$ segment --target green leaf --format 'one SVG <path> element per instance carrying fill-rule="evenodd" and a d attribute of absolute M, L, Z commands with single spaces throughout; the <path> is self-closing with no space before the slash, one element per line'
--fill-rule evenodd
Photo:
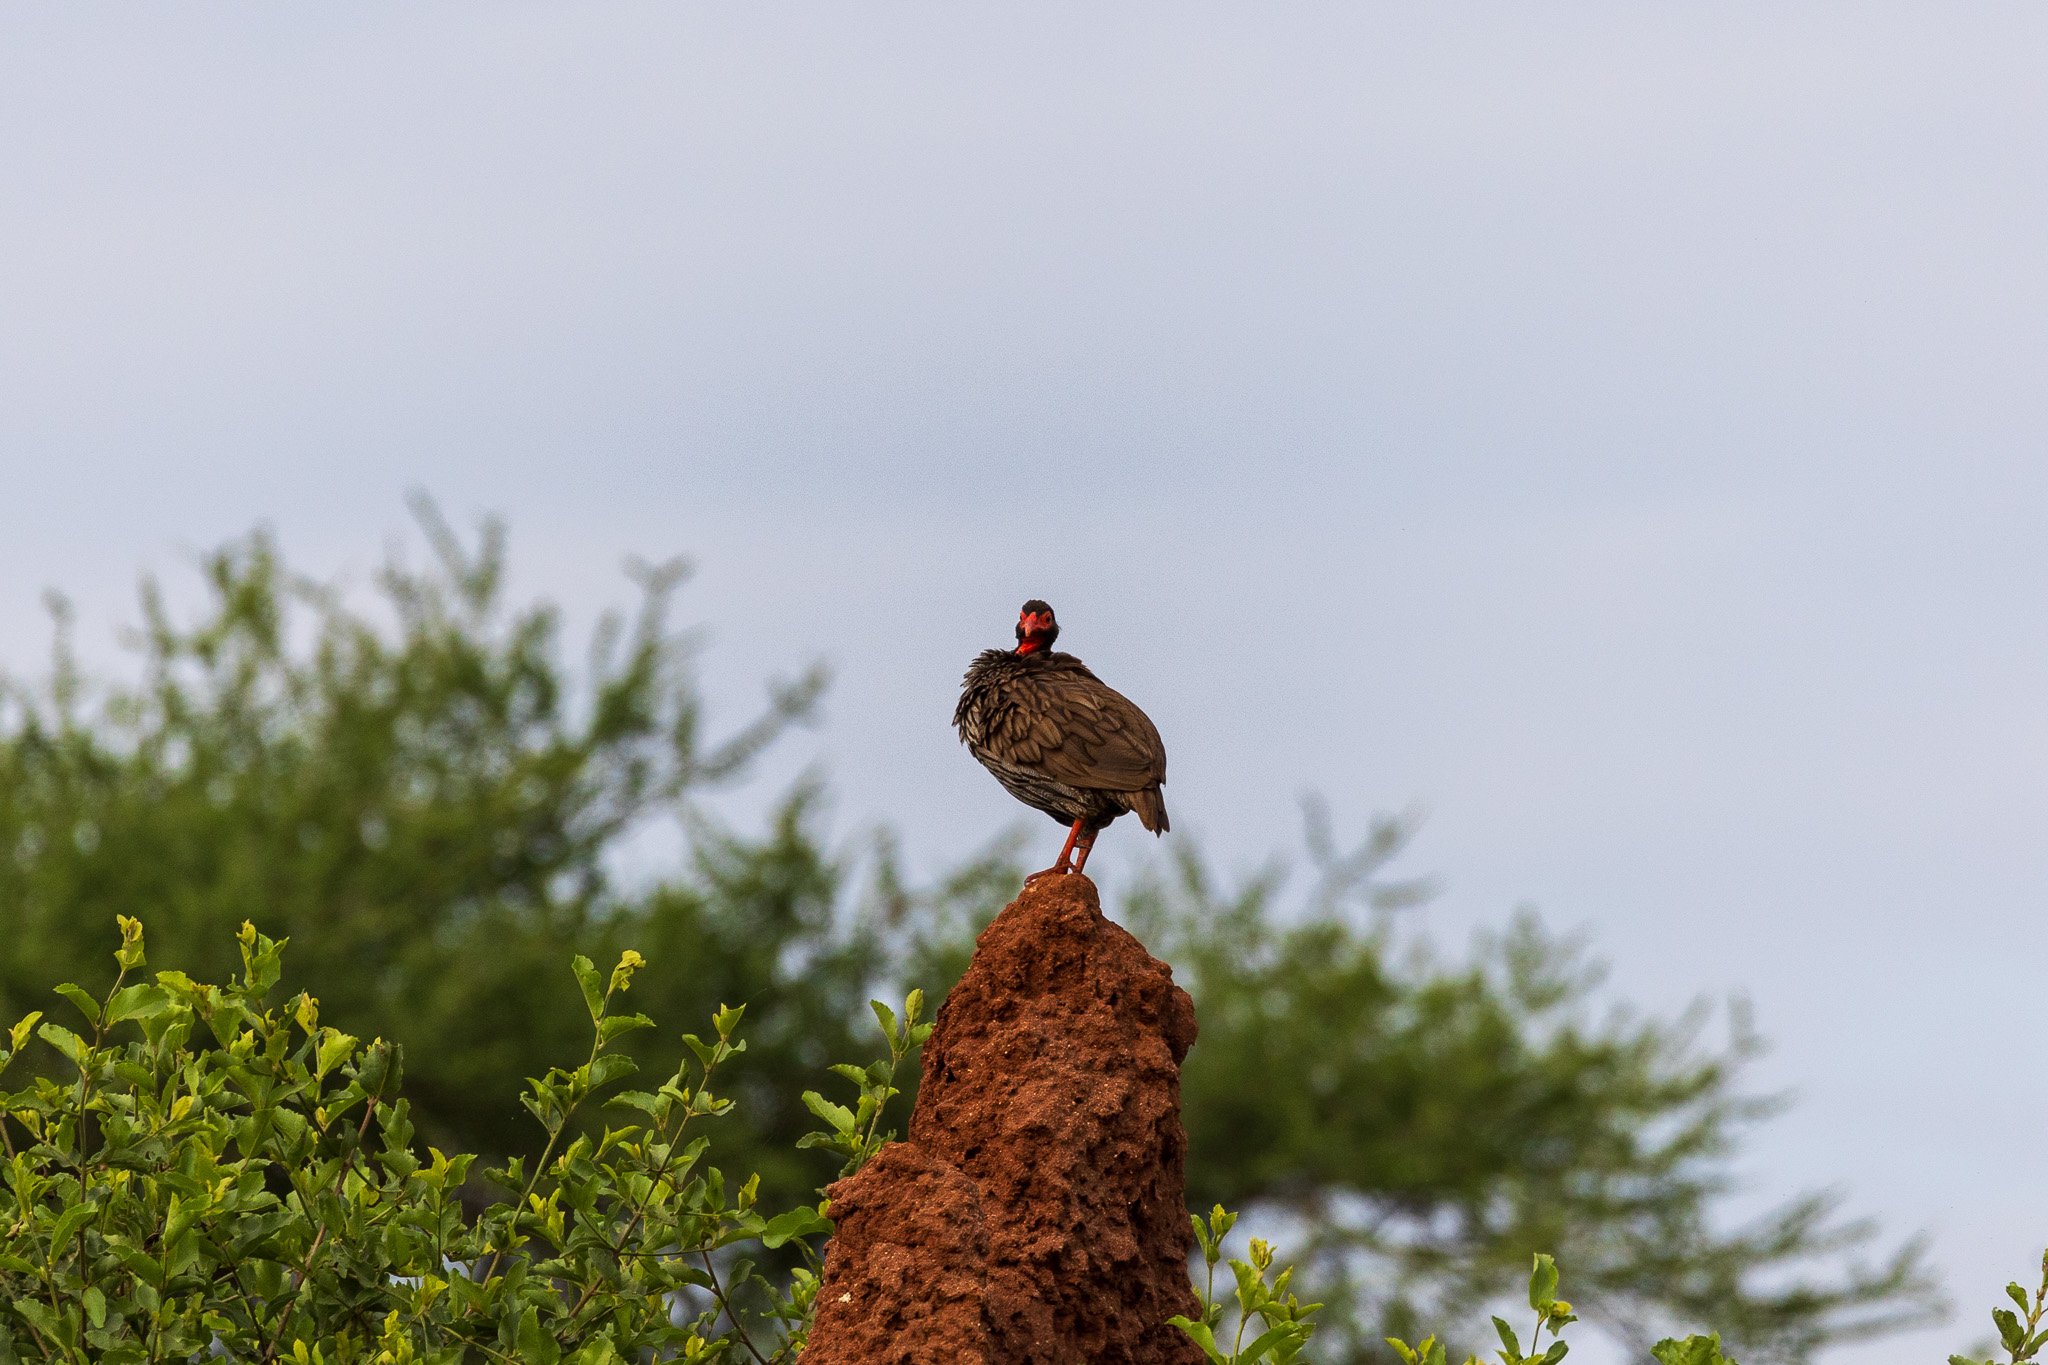
<path fill-rule="evenodd" d="M 36 1034 L 54 1047 L 75 1065 L 83 1067 L 88 1050 L 82 1039 L 72 1031 L 54 1023 L 41 1025 Z"/>
<path fill-rule="evenodd" d="M 2000 1308 L 1993 1310 L 1992 1315 L 1997 1326 L 2003 1345 L 2011 1352 L 2018 1352 L 2024 1344 L 2026 1334 L 2017 1317 L 2011 1310 Z"/>
<path fill-rule="evenodd" d="M 853 1135 L 856 1127 L 853 1113 L 843 1106 L 833 1103 L 814 1091 L 804 1091 L 801 1100 L 812 1113 L 842 1134 Z"/>
<path fill-rule="evenodd" d="M 802 1207 L 776 1216 L 768 1221 L 761 1232 L 760 1239 L 764 1248 L 777 1249 L 792 1239 L 815 1234 L 829 1234 L 833 1229 L 833 1223 L 814 1208 Z"/>
<path fill-rule="evenodd" d="M 870 1007 L 887 1038 L 893 1043 L 898 1035 L 896 1016 L 890 1008 L 879 1000 L 870 1000 Z"/>
<path fill-rule="evenodd" d="M 165 1227 L 162 1237 L 162 1245 L 167 1248 L 175 1247 L 192 1226 L 202 1210 L 196 1201 L 187 1201 L 178 1195 L 173 1195 L 167 1208 Z"/>
<path fill-rule="evenodd" d="M 572 966 L 592 1022 L 602 1019 L 604 1007 L 603 979 L 590 959 L 578 954 L 572 960 Z"/>
<path fill-rule="evenodd" d="M 76 984 L 66 983 L 55 987 L 55 992 L 71 1002 L 85 1017 L 88 1023 L 97 1027 L 100 1020 L 100 1009 L 97 1001 Z"/>
<path fill-rule="evenodd" d="M 14 1310 L 44 1333 L 60 1342 L 65 1338 L 62 1327 L 50 1309 L 37 1300 L 22 1297 L 16 1299 L 13 1304 Z"/>
<path fill-rule="evenodd" d="M 1169 1324 L 1178 1328 L 1195 1341 L 1213 1365 L 1228 1365 L 1228 1358 L 1217 1348 L 1212 1331 L 1208 1326 L 1176 1314 L 1167 1320 Z"/>
<path fill-rule="evenodd" d="M 608 1335 L 600 1334 L 577 1350 L 568 1360 L 567 1365 L 614 1365 L 622 1360 Z"/>
<path fill-rule="evenodd" d="M 1254 1365 L 1286 1342 L 1306 1335 L 1306 1328 L 1301 1324 L 1289 1322 L 1278 1325 L 1261 1334 L 1245 1347 L 1236 1357 L 1235 1365 Z"/>
<path fill-rule="evenodd" d="M 1541 1365 L 1554 1365 L 1565 1357 L 1569 1349 L 1569 1344 L 1562 1340 L 1555 1340 L 1545 1352 L 1541 1359 Z"/>
<path fill-rule="evenodd" d="M 1545 1312 L 1550 1304 L 1555 1301 L 1558 1282 L 1558 1272 L 1553 1256 L 1538 1253 L 1534 1258 L 1534 1264 L 1529 1284 L 1529 1306 L 1539 1312 Z"/>
<path fill-rule="evenodd" d="M 147 983 L 138 983 L 122 988 L 111 997 L 105 1015 L 105 1021 L 108 1026 L 130 1019 L 144 1019 L 154 1017 L 170 1007 L 171 1001 L 166 991 L 160 986 Z"/>
<path fill-rule="evenodd" d="M 104 1328 L 107 1308 L 104 1292 L 96 1286 L 87 1286 L 82 1297 L 86 1314 L 91 1326 L 95 1329 Z"/>
<path fill-rule="evenodd" d="M 543 1331 L 540 1325 L 537 1306 L 528 1305 L 520 1318 L 516 1336 L 517 1347 L 522 1359 L 540 1365 L 557 1365 L 560 1355 L 560 1346 L 553 1334 Z"/>
<path fill-rule="evenodd" d="M 2028 1312 L 2030 1308 L 2029 1298 L 2024 1289 L 2016 1282 L 2011 1282 L 2006 1287 L 2006 1292 L 2022 1313 Z"/>
<path fill-rule="evenodd" d="M 588 1083 L 593 1090 L 600 1088 L 620 1078 L 637 1073 L 638 1065 L 632 1057 L 624 1054 L 604 1054 L 596 1058 L 588 1067 Z"/>
<path fill-rule="evenodd" d="M 1519 1361 L 1522 1357 L 1522 1352 L 1515 1334 L 1507 1322 L 1499 1316 L 1493 1316 L 1492 1321 L 1496 1328 L 1499 1338 L 1510 1358 Z"/>
<path fill-rule="evenodd" d="M 606 1017 L 599 1022 L 598 1033 L 601 1042 L 608 1044 L 617 1038 L 636 1031 L 655 1027 L 654 1021 L 642 1013 Z"/>
<path fill-rule="evenodd" d="M 64 1255 L 73 1236 L 92 1219 L 97 1210 L 92 1204 L 80 1203 L 67 1207 L 59 1217 L 51 1233 L 51 1250 L 54 1257 Z"/>
<path fill-rule="evenodd" d="M 317 1049 L 315 1075 L 323 1077 L 353 1053 L 359 1041 L 356 1037 L 324 1026 L 321 1031 L 321 1041 Z"/>
<path fill-rule="evenodd" d="M 1722 1353 L 1720 1337 L 1717 1333 L 1703 1336 L 1695 1334 L 1683 1340 L 1666 1338 L 1652 1346 L 1652 1354 L 1661 1365 L 1735 1365 Z"/>
<path fill-rule="evenodd" d="M 1212 1207 L 1210 1226 L 1219 1243 L 1232 1231 L 1239 1217 L 1237 1213 L 1226 1210 L 1220 1203 Z"/>
<path fill-rule="evenodd" d="M 43 1016 L 43 1011 L 32 1011 L 12 1026 L 10 1032 L 11 1050 L 18 1052 L 25 1044 L 38 1022 Z"/>
<path fill-rule="evenodd" d="M 139 1248 L 124 1241 L 116 1240 L 109 1244 L 116 1256 L 129 1271 L 139 1279 L 160 1289 L 163 1282 L 162 1270 L 155 1259 Z"/>

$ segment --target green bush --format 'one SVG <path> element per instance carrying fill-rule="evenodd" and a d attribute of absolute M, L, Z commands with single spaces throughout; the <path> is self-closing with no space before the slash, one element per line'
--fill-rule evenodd
<path fill-rule="evenodd" d="M 819 1269 L 812 1242 L 830 1228 L 822 1202 L 770 1213 L 760 1205 L 758 1175 L 736 1184 L 705 1162 L 704 1127 L 734 1107 L 713 1085 L 742 1051 L 739 1008 L 720 1009 L 708 1039 L 689 1035 L 674 1071 L 649 1091 L 618 1088 L 638 1068 L 616 1044 L 653 1023 L 620 1007 L 644 961 L 628 949 L 607 977 L 581 956 L 573 964 L 591 1038 L 583 1062 L 531 1081 L 522 1101 L 546 1137 L 537 1160 L 513 1159 L 486 1177 L 501 1196 L 472 1211 L 459 1198 L 476 1157 L 419 1147 L 401 1086 L 400 1049 L 326 1026 L 309 994 L 272 1006 L 283 945 L 245 924 L 238 938 L 241 971 L 230 986 L 205 985 L 174 969 L 131 981 L 145 961 L 142 926 L 123 916 L 115 984 L 98 998 L 69 983 L 57 989 L 80 1014 L 75 1027 L 32 1013 L 11 1028 L 0 1069 L 37 1038 L 63 1057 L 71 1077 L 35 1076 L 24 1089 L 0 1095 L 6 1205 L 0 1219 L 0 1358 L 118 1362 L 186 1360 L 211 1352 L 248 1362 L 558 1361 L 792 1359 L 800 1348 Z M 889 1138 L 881 1125 L 896 1073 L 928 1033 L 914 997 L 900 1016 L 877 1005 L 889 1051 L 869 1065 L 834 1068 L 857 1091 L 852 1107 L 805 1095 L 826 1126 L 803 1141 L 838 1152 L 851 1172 Z M 594 1135 L 574 1129 L 578 1111 L 600 1104 L 614 1115 Z M 752 1257 L 787 1249 L 799 1262 L 784 1273 L 763 1274 Z"/>
<path fill-rule="evenodd" d="M 1261 1239 L 1250 1242 L 1250 1260 L 1225 1257 L 1222 1244 L 1237 1218 L 1218 1206 L 1207 1221 L 1195 1214 L 1192 1223 L 1208 1273 L 1201 1287 L 1202 1316 L 1198 1321 L 1177 1317 L 1171 1320 L 1201 1346 L 1212 1365 L 1286 1365 L 1297 1360 L 1313 1333 L 1313 1317 L 1323 1305 L 1300 1303 L 1288 1290 L 1292 1267 L 1271 1276 L 1274 1252 Z M 1497 1314 L 1491 1319 L 1501 1345 L 1499 1365 L 1560 1365 L 1570 1348 L 1562 1339 L 1564 1327 L 1579 1320 L 1570 1303 L 1557 1297 L 1561 1273 L 1552 1255 L 1535 1254 L 1527 1300 L 1535 1316 L 1526 1353 L 1511 1323 Z M 2031 1296 L 2015 1281 L 2005 1291 L 2015 1308 L 1995 1308 L 1992 1316 L 2006 1359 L 1951 1354 L 1948 1365 L 2035 1365 L 2048 1338 L 2048 1253 L 2043 1254 L 2041 1283 Z M 1739 1365 L 1725 1350 L 1719 1332 L 1661 1339 L 1648 1349 L 1657 1365 Z M 1413 1345 L 1395 1336 L 1385 1339 L 1403 1365 L 1448 1365 L 1449 1347 L 1433 1334 Z M 1214 1296 L 1215 1267 L 1226 1258 L 1235 1280 L 1234 1304 L 1228 1306 Z M 1226 1319 L 1234 1309 L 1236 1327 L 1228 1345 L 1220 1344 Z M 1255 1318 L 1264 1330 L 1246 1342 Z M 1480 1365 L 1477 1354 L 1467 1354 L 1464 1365 Z M 1541 1341 L 1546 1330 L 1553 1338 L 1546 1348 Z"/>
<path fill-rule="evenodd" d="M 1197 1321 L 1178 1316 L 1168 1319 L 1199 1345 L 1212 1365 L 1288 1365 L 1300 1358 L 1314 1331 L 1314 1316 L 1324 1305 L 1301 1302 L 1290 1290 L 1292 1267 L 1273 1273 L 1274 1253 L 1269 1243 L 1252 1238 L 1246 1258 L 1227 1257 L 1224 1244 L 1238 1217 L 1217 1205 L 1208 1219 L 1192 1214 L 1191 1221 L 1204 1271 L 1198 1297 L 1202 1311 Z M 1233 1303 L 1228 1305 L 1214 1296 L 1217 1265 L 1226 1263 L 1234 1281 Z M 1255 1320 L 1260 1330 L 1247 1341 Z M 1234 1311 L 1234 1330 L 1225 1324 Z"/>
<path fill-rule="evenodd" d="M 1559 1365 L 1570 1350 L 1562 1335 L 1565 1327 L 1579 1320 L 1570 1303 L 1557 1297 L 1561 1273 L 1552 1255 L 1537 1253 L 1534 1258 L 1527 1294 L 1529 1308 L 1535 1315 L 1526 1352 L 1511 1323 L 1497 1314 L 1491 1320 L 1500 1341 L 1499 1365 Z M 1719 1334 L 1660 1339 L 1649 1351 L 1658 1365 L 1737 1365 L 1723 1353 Z M 1405 1365 L 1447 1365 L 1447 1347 L 1433 1335 L 1414 1346 L 1396 1337 L 1387 1341 Z M 1467 1355 L 1465 1365 L 1478 1365 L 1478 1357 Z M 1541 1340 L 1547 1330 L 1552 1339 L 1546 1348 Z"/>
<path fill-rule="evenodd" d="M 1578 1320 L 1570 1303 L 1558 1298 L 1559 1270 L 1553 1256 L 1537 1253 L 1528 1287 L 1528 1304 L 1536 1315 L 1526 1354 L 1509 1321 L 1497 1315 L 1491 1319 L 1501 1342 L 1500 1365 L 1559 1365 L 1570 1349 L 1561 1337 L 1564 1327 Z M 1995 1308 L 1991 1314 L 2007 1359 L 1950 1355 L 1948 1365 L 2034 1365 L 2048 1340 L 2048 1253 L 2043 1254 L 2040 1285 L 2031 1296 L 2015 1281 L 2005 1291 L 2015 1308 Z M 1738 1365 L 1725 1350 L 1719 1333 L 1662 1339 L 1648 1349 L 1657 1365 Z M 1432 1335 L 1414 1346 L 1398 1338 L 1386 1339 L 1404 1365 L 1447 1365 L 1447 1347 Z M 1223 1353 L 1197 1332 L 1215 1365 L 1252 1365 L 1262 1357 L 1248 1347 L 1240 1353 Z M 1314 1312 L 1315 1304 L 1301 1308 L 1289 1301 L 1284 1314 L 1268 1321 L 1282 1321 Z M 1249 1301 L 1242 1288 L 1251 1267 L 1232 1262 L 1239 1273 L 1241 1305 L 1258 1298 L 1257 1284 Z M 1205 1298 L 1206 1321 L 1215 1321 L 1221 1310 Z M 1202 1245 L 1213 1269 L 1215 1253 L 1206 1237 Z M 1294 1359 L 1291 1353 L 1270 1356 L 1275 1365 Z M 1554 1340 L 1543 1349 L 1542 1334 L 1548 1330 Z M 1477 1355 L 1467 1355 L 1465 1365 L 1478 1365 Z M 1269 1252 L 1257 1269 L 1262 1273 L 1271 1258 Z M 1198 1236 L 1203 1234 L 1202 1219 L 1195 1219 Z M 1278 1277 L 1283 1289 L 1287 1272 Z"/>

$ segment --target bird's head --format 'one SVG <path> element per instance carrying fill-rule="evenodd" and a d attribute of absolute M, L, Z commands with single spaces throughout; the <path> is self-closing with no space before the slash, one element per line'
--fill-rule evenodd
<path fill-rule="evenodd" d="M 1016 637 L 1019 643 L 1015 652 L 1021 656 L 1051 648 L 1060 631 L 1052 608 L 1043 600 L 1033 599 L 1023 604 L 1016 630 Z"/>

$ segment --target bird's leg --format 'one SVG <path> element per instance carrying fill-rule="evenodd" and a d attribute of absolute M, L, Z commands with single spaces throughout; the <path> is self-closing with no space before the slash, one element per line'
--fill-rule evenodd
<path fill-rule="evenodd" d="M 1091 828 L 1082 833 L 1075 845 L 1076 856 L 1070 871 L 1075 874 L 1081 874 L 1099 831 Z"/>
<path fill-rule="evenodd" d="M 1076 869 L 1070 866 L 1072 856 L 1085 825 L 1085 820 L 1076 820 L 1073 824 L 1056 862 L 1052 867 L 1030 875 L 1026 882 L 1048 875 L 1060 875 Z M 1088 840 L 1092 844 L 1092 834 Z"/>

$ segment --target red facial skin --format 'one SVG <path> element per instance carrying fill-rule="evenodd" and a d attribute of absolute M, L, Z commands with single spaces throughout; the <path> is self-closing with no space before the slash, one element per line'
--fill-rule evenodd
<path fill-rule="evenodd" d="M 1045 641 L 1039 636 L 1050 631 L 1053 625 L 1053 619 L 1050 613 L 1023 613 L 1020 617 L 1020 630 L 1023 636 L 1015 651 L 1018 655 L 1028 655 L 1044 647 Z"/>

